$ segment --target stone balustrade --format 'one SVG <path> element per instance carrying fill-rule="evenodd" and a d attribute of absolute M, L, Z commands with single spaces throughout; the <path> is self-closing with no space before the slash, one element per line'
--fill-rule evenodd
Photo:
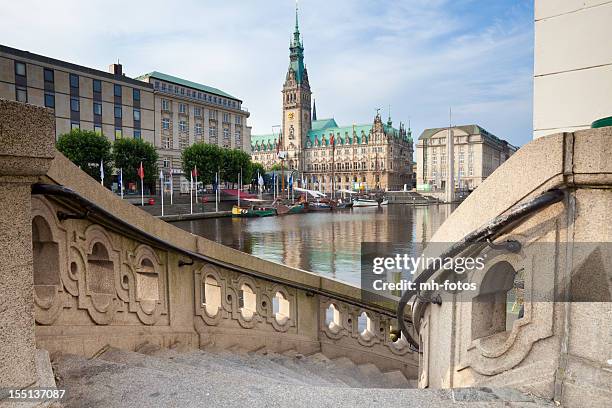
<path fill-rule="evenodd" d="M 181 345 L 253 351 L 265 349 L 274 352 L 293 350 L 305 354 L 322 352 L 330 357 L 347 356 L 357 363 L 373 363 L 383 370 L 400 370 L 409 378 L 416 378 L 417 358 L 403 339 L 392 342 L 389 335 L 397 326 L 393 310 L 363 303 L 359 289 L 335 280 L 254 257 L 186 232 L 151 216 L 119 198 L 80 170 L 58 152 L 53 152 L 54 157 L 48 169 L 29 178 L 26 184 L 28 193 L 31 183 L 65 186 L 87 202 L 94 203 L 100 211 L 89 211 L 76 201 L 63 197 L 40 194 L 15 196 L 16 204 L 29 214 L 21 220 L 3 212 L 3 226 L 20 222 L 19 228 L 31 231 L 31 252 L 23 256 L 31 262 L 30 277 L 32 298 L 26 300 L 33 319 L 29 328 L 37 348 L 91 357 L 108 345 L 132 351 L 145 342 L 165 347 Z M 53 121 L 40 125 L 31 123 L 32 129 L 15 129 L 9 134 L 3 134 L 3 142 L 18 143 L 23 131 L 53 140 Z M 28 127 L 27 114 L 36 108 L 2 101 L 2 109 L 11 108 L 14 121 Z M 14 165 L 27 167 L 29 157 L 22 157 Z M 0 184 L 0 196 L 6 196 L 7 189 Z M 26 354 L 35 351 L 32 344 L 22 352 Z M 51 115 L 40 108 L 38 115 Z M 332 305 L 336 312 L 327 312 Z"/>

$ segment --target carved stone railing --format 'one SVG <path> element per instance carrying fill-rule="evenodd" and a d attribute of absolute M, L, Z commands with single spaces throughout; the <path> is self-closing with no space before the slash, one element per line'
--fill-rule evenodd
<path fill-rule="evenodd" d="M 91 205 L 70 201 L 67 197 L 45 196 L 38 187 L 32 199 L 32 218 L 34 261 L 34 294 L 38 345 L 50 351 L 70 352 L 90 356 L 107 344 L 130 349 L 145 341 L 167 347 L 178 342 L 198 347 L 237 348 L 254 351 L 264 348 L 281 353 L 290 349 L 306 354 L 322 351 L 330 357 L 348 356 L 358 363 L 373 362 L 383 369 L 401 369 L 408 377 L 416 374 L 416 359 L 403 339 L 393 342 L 390 338 L 397 325 L 392 312 L 360 301 L 357 289 L 334 281 L 335 292 L 326 290 L 323 296 L 321 288 L 253 271 L 223 263 L 207 262 L 195 252 L 181 250 L 161 240 L 152 241 L 146 232 L 140 240 L 133 230 L 122 230 L 115 220 L 106 220 L 103 213 L 92 211 Z M 251 256 L 235 251 L 231 256 L 249 262 Z M 300 271 L 293 272 L 311 279 L 315 275 Z M 280 265 L 261 263 L 270 268 L 286 268 Z M 328 318 L 330 306 L 338 311 Z M 188 234 L 177 229 L 175 233 Z"/>
<path fill-rule="evenodd" d="M 471 274 L 470 281 L 476 283 L 478 289 L 472 293 L 459 295 L 438 293 L 442 299 L 440 304 L 430 303 L 432 293 L 417 299 L 413 312 L 422 352 L 419 379 L 419 387 L 442 388 L 480 386 L 517 388 L 560 403 L 564 406 L 607 406 L 612 396 L 612 374 L 610 358 L 610 342 L 612 306 L 612 212 L 612 127 L 552 135 L 537 139 L 522 148 L 498 169 L 454 211 L 433 237 L 426 256 L 441 256 L 473 231 L 490 230 L 489 240 L 476 251 L 471 245 L 471 257 L 476 252 L 485 259 L 484 268 Z M 498 232 L 489 221 L 508 219 L 517 208 L 523 208 L 553 192 L 559 197 L 520 222 L 506 223 Z M 508 294 L 518 300 L 518 313 L 508 313 Z M 432 280 L 445 279 L 449 275 L 437 274 L 425 278 Z M 513 250 L 498 250 L 507 242 L 513 242 Z"/>

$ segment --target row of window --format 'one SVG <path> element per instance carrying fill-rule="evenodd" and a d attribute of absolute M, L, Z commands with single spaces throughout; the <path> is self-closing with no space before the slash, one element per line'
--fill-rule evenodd
<path fill-rule="evenodd" d="M 80 102 L 79 98 L 75 97 L 70 97 L 70 108 L 72 112 L 80 112 Z M 45 96 L 45 107 L 55 108 L 55 98 L 54 94 L 46 93 Z M 102 103 L 98 102 L 93 102 L 93 114 L 97 116 L 102 116 Z M 114 118 L 118 119 L 122 119 L 122 106 L 115 103 L 114 108 Z M 133 109 L 133 120 L 138 123 L 141 119 L 141 111 L 138 109 Z"/>
<path fill-rule="evenodd" d="M 55 80 L 55 73 L 53 69 L 49 68 L 43 68 L 44 87 L 46 92 L 45 97 L 46 106 L 50 107 L 54 107 L 54 98 L 47 98 L 47 95 L 53 95 Z M 80 83 L 78 74 L 70 73 L 69 78 L 70 91 L 71 95 L 79 95 Z M 16 82 L 20 82 L 19 79 L 26 79 L 27 75 L 26 64 L 23 62 L 15 61 L 15 70 Z M 94 97 L 102 92 L 102 81 L 98 79 L 93 79 L 92 89 L 94 94 Z M 18 88 L 21 88 L 16 99 L 21 102 L 27 102 L 27 92 L 25 88 L 25 82 Z M 141 96 L 140 90 L 133 88 L 132 92 L 133 102 L 140 102 Z M 114 84 L 114 96 L 119 98 L 122 97 L 122 85 L 118 84 Z"/>
<path fill-rule="evenodd" d="M 162 111 L 171 112 L 172 110 L 172 102 L 166 99 L 162 99 Z M 189 105 L 184 103 L 178 103 L 178 112 L 181 114 L 188 115 L 189 111 Z M 203 117 L 203 108 L 194 105 L 193 109 L 193 113 L 195 117 Z M 216 120 L 218 119 L 218 110 L 209 110 L 209 118 Z M 230 113 L 226 112 L 223 112 L 223 123 L 230 123 L 231 117 Z M 242 125 L 242 116 L 238 115 L 234 115 L 235 125 Z"/>
<path fill-rule="evenodd" d="M 123 131 L 122 127 L 115 127 L 115 139 L 121 139 L 123 136 Z M 133 131 L 133 135 L 134 139 L 141 139 L 142 136 L 141 129 L 134 128 Z M 80 129 L 80 122 L 76 121 L 72 121 L 71 124 L 71 129 Z M 102 134 L 102 126 L 98 124 L 94 124 L 94 132 L 96 132 Z"/>
<path fill-rule="evenodd" d="M 160 90 L 163 92 L 173 93 L 177 95 L 186 96 L 195 99 L 233 108 L 236 109 L 240 109 L 240 102 L 199 91 L 192 90 L 188 88 L 180 87 L 180 86 L 158 81 L 154 81 L 154 86 L 155 90 Z"/>

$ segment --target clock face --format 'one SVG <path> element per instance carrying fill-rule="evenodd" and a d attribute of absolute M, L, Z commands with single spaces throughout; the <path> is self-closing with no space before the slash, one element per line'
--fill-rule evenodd
<path fill-rule="evenodd" d="M 294 113 L 293 112 L 289 112 L 288 114 L 288 118 L 291 120 L 293 120 L 294 116 Z"/>

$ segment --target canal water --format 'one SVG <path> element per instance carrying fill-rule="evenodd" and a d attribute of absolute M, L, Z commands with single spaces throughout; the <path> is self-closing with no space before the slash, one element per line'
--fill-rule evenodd
<path fill-rule="evenodd" d="M 415 206 L 395 204 L 379 208 L 355 208 L 348 210 L 333 212 L 318 212 L 262 218 L 222 218 L 175 222 L 175 226 L 225 245 L 264 259 L 328 276 L 359 286 L 360 282 L 360 251 L 362 242 L 388 242 L 395 243 L 416 242 L 427 243 L 432 235 L 450 214 L 454 206 L 448 205 Z"/>

